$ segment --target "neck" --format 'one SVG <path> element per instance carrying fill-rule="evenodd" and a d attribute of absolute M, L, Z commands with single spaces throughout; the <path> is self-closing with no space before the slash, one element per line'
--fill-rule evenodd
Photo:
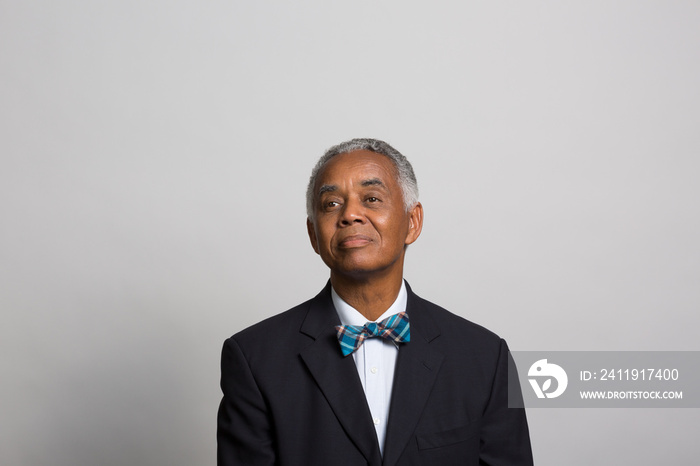
<path fill-rule="evenodd" d="M 401 288 L 403 279 L 402 267 L 399 271 L 381 276 L 363 277 L 352 277 L 331 272 L 331 283 L 336 293 L 346 302 L 370 321 L 374 321 L 384 313 L 395 301 Z"/>

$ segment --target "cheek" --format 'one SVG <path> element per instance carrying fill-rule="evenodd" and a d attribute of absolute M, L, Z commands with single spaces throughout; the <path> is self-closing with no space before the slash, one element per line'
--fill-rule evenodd
<path fill-rule="evenodd" d="M 327 250 L 329 251 L 333 249 L 334 241 L 335 230 L 325 230 L 320 232 L 319 247 L 323 250 Z"/>
<path fill-rule="evenodd" d="M 317 237 L 320 243 L 328 242 L 334 233 L 334 229 L 332 229 L 330 223 L 325 219 L 322 221 L 318 221 L 316 231 Z"/>
<path fill-rule="evenodd" d="M 385 237 L 390 238 L 396 241 L 400 239 L 402 243 L 409 230 L 409 226 L 407 222 L 403 222 L 391 221 L 389 219 L 377 224 L 378 231 L 383 231 Z"/>

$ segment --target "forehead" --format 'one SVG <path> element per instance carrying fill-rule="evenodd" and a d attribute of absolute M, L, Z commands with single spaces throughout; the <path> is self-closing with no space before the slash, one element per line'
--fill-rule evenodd
<path fill-rule="evenodd" d="M 343 183 L 359 183 L 366 180 L 373 179 L 379 179 L 388 187 L 397 187 L 397 171 L 391 159 L 386 156 L 370 151 L 362 150 L 341 154 L 334 157 L 324 166 L 317 180 L 317 187 L 324 185 L 337 185 Z"/>

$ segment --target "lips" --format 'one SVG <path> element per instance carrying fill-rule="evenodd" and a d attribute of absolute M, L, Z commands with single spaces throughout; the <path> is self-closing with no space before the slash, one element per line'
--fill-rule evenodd
<path fill-rule="evenodd" d="M 344 248 L 352 248 L 361 247 L 368 244 L 373 240 L 369 237 L 364 235 L 353 235 L 342 239 L 339 243 L 339 247 Z"/>

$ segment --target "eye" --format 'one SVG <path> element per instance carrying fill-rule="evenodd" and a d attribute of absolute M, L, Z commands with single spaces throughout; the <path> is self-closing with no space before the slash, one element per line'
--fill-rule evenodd
<path fill-rule="evenodd" d="M 336 201 L 329 201 L 324 205 L 329 208 L 335 207 L 340 204 Z"/>
<path fill-rule="evenodd" d="M 374 202 L 378 202 L 379 200 L 378 198 L 374 197 L 368 197 L 367 200 L 367 202 L 374 203 Z"/>

